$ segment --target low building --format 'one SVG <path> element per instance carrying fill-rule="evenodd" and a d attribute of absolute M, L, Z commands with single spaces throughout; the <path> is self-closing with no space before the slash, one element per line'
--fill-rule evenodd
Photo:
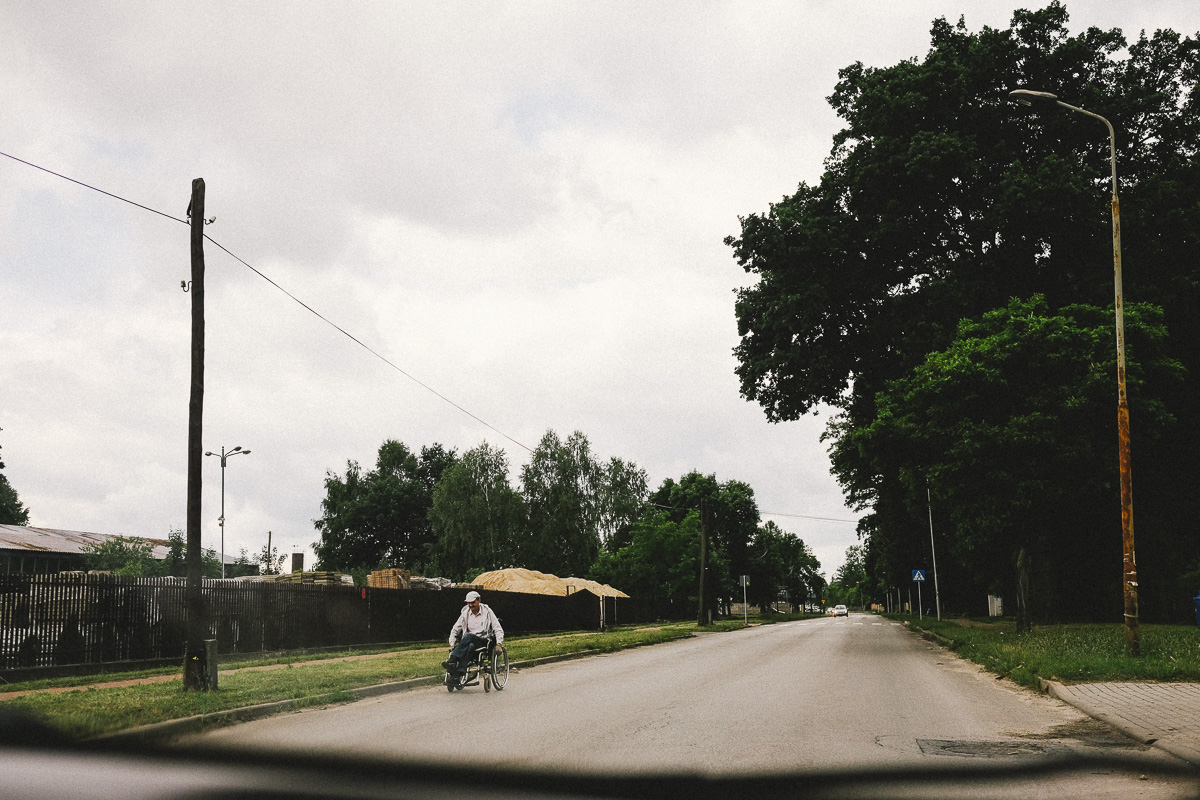
<path fill-rule="evenodd" d="M 17 574 L 46 574 L 85 569 L 84 554 L 87 548 L 117 538 L 117 535 L 11 525 L 0 525 L 0 575 Z M 151 544 L 153 557 L 160 560 L 167 557 L 169 543 L 166 539 L 145 538 Z"/>

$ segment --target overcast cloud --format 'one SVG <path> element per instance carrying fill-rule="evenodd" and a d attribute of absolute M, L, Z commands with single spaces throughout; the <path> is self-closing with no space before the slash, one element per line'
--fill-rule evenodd
<path fill-rule="evenodd" d="M 733 290 L 748 280 L 721 239 L 738 231 L 738 216 L 764 210 L 803 181 L 816 182 L 839 122 L 826 103 L 840 69 L 856 60 L 879 67 L 926 54 L 932 19 L 965 17 L 968 28 L 1007 27 L 1018 2 L 798 2 L 210 3 L 0 3 L 0 150 L 183 219 L 193 177 L 206 179 L 209 235 L 407 372 L 503 432 L 488 429 L 365 351 L 211 244 L 206 245 L 207 335 L 204 447 L 251 449 L 228 463 L 225 553 L 260 550 L 270 529 L 282 551 L 311 550 L 326 471 L 343 472 L 350 458 L 369 466 L 384 439 L 467 450 L 486 440 L 505 449 L 516 471 L 547 429 L 585 432 L 599 456 L 628 459 L 647 469 L 652 487 L 693 470 L 751 484 L 764 514 L 811 545 L 829 577 L 857 536 L 851 520 L 819 439 L 827 414 L 775 426 L 739 395 L 732 349 L 737 343 Z M 35 526 L 160 537 L 185 524 L 190 315 L 188 227 L 0 157 L 0 454 Z M 1068 2 L 1073 27 L 1200 31 L 1200 3 Z M 220 475 L 217 458 L 204 459 L 204 545 L 219 548 Z"/>

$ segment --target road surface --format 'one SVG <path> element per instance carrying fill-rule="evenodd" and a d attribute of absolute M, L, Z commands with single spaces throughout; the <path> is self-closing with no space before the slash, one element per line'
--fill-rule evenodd
<path fill-rule="evenodd" d="M 1174 763 L 1168 755 L 1135 743 L 1058 701 L 1004 682 L 894 623 L 872 615 L 777 624 L 728 633 L 701 634 L 689 640 L 514 671 L 505 691 L 485 694 L 481 685 L 451 694 L 442 687 L 430 687 L 339 706 L 296 712 L 210 732 L 198 738 L 214 744 L 455 762 L 466 760 L 505 767 L 616 772 L 758 775 L 793 771 L 934 770 L 1033 768 L 1063 757 L 1129 758 L 1137 764 L 1086 769 L 1086 776 L 1006 781 L 1016 797 L 1192 797 L 1194 788 L 1153 776 L 1154 764 Z M 994 786 L 981 789 L 979 796 L 997 796 Z M 966 796 L 959 787 L 946 796 Z"/>

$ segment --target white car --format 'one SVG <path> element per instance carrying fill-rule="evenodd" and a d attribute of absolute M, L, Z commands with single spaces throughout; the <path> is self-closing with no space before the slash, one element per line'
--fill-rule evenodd
<path fill-rule="evenodd" d="M 844 605 L 841 604 L 834 606 L 832 613 L 834 617 L 841 616 L 848 616 L 848 608 Z"/>

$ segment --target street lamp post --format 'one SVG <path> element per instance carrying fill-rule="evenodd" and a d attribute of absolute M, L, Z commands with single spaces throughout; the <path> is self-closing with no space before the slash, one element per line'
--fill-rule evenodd
<path fill-rule="evenodd" d="M 1055 94 L 1026 90 L 1016 90 L 1009 93 L 1009 97 L 1026 106 L 1050 107 L 1057 106 L 1095 118 L 1103 122 L 1109 132 L 1110 142 L 1113 244 L 1118 396 L 1118 435 L 1123 555 L 1124 616 L 1126 635 L 1126 654 L 1135 657 L 1140 656 L 1140 640 L 1138 602 L 1138 587 L 1134 543 L 1129 413 L 1127 400 L 1123 313 L 1123 299 L 1119 204 L 1117 186 L 1115 134 L 1112 124 L 1105 118 L 1092 112 L 1060 101 Z"/>
<path fill-rule="evenodd" d="M 250 454 L 251 450 L 243 450 L 241 446 L 236 446 L 231 450 L 227 452 L 223 446 L 220 453 L 206 452 L 204 456 L 219 456 L 221 471 L 221 514 L 219 518 L 219 525 L 221 529 L 221 577 L 225 578 L 224 541 L 225 510 L 224 506 L 225 472 L 227 458 L 240 454 Z"/>

